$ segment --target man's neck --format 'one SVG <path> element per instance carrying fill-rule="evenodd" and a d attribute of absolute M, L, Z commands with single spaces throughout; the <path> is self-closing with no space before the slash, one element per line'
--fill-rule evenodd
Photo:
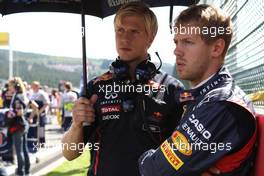
<path fill-rule="evenodd" d="M 129 68 L 129 73 L 132 80 L 130 81 L 135 81 L 135 72 L 136 68 L 138 65 L 139 64 L 145 60 L 148 59 L 149 56 L 147 55 L 143 58 L 139 58 L 132 60 L 134 61 L 127 62 L 127 64 Z"/>
<path fill-rule="evenodd" d="M 223 67 L 223 64 L 222 63 L 218 63 L 216 64 L 211 64 L 208 68 L 206 72 L 204 72 L 203 76 L 200 77 L 200 79 L 195 79 L 197 80 L 190 81 L 190 84 L 191 88 L 195 88 L 199 87 L 205 83 Z"/>

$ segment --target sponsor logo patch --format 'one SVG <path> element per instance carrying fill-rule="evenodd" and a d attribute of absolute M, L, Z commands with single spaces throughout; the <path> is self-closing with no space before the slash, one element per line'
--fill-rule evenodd
<path fill-rule="evenodd" d="M 109 106 L 105 106 L 101 108 L 101 110 L 102 114 L 114 112 L 120 112 L 121 110 L 121 106 L 119 105 L 107 105 Z"/>
<path fill-rule="evenodd" d="M 159 112 L 154 112 L 153 115 L 156 119 L 161 119 L 163 116 L 163 114 Z"/>
<path fill-rule="evenodd" d="M 209 140 L 211 136 L 211 133 L 207 130 L 206 129 L 202 123 L 196 118 L 194 114 L 192 114 L 190 118 L 189 116 L 189 119 L 190 123 L 194 125 L 197 131 L 201 134 L 202 134 L 202 135 L 205 139 Z"/>
<path fill-rule="evenodd" d="M 112 120 L 119 119 L 120 115 L 115 114 L 113 115 L 108 115 L 102 116 L 102 120 Z"/>
<path fill-rule="evenodd" d="M 179 170 L 184 163 L 174 152 L 167 140 L 161 145 L 161 150 L 167 160 L 171 165 L 171 166 L 177 170 Z"/>
<path fill-rule="evenodd" d="M 180 94 L 180 102 L 182 102 L 194 100 L 194 99 L 193 95 L 189 92 L 184 92 Z"/>
<path fill-rule="evenodd" d="M 172 140 L 174 145 L 175 145 L 179 152 L 183 154 L 184 155 L 190 156 L 192 154 L 192 150 L 190 145 L 187 139 L 181 132 L 177 131 L 175 131 L 171 137 Z"/>
<path fill-rule="evenodd" d="M 188 139 L 192 140 L 192 144 L 200 144 L 205 142 L 201 139 L 200 140 L 200 135 L 195 132 L 194 131 L 187 123 L 183 123 L 182 126 L 182 128 L 185 132 L 186 130 L 187 135 L 191 138 Z"/>
<path fill-rule="evenodd" d="M 100 105 L 107 105 L 116 104 L 120 104 L 121 102 L 121 100 L 119 99 L 115 99 L 117 100 L 107 100 L 100 102 Z"/>
<path fill-rule="evenodd" d="M 109 100 L 110 99 L 115 99 L 119 96 L 118 95 L 117 93 L 106 93 L 105 95 L 105 99 Z"/>

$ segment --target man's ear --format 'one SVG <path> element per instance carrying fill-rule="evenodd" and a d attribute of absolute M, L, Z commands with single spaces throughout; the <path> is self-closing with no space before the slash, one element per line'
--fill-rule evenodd
<path fill-rule="evenodd" d="M 213 44 L 211 55 L 214 57 L 221 57 L 223 54 L 225 46 L 225 42 L 224 40 L 220 38 L 221 39 L 217 39 Z"/>

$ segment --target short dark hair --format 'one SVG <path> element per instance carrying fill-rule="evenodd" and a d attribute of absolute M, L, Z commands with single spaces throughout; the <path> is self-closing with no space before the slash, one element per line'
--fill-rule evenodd
<path fill-rule="evenodd" d="M 216 36 L 212 37 L 210 33 L 206 34 L 200 33 L 200 35 L 202 39 L 205 43 L 209 44 L 221 38 L 225 41 L 225 46 L 223 54 L 224 57 L 226 53 L 231 42 L 232 37 L 233 33 L 232 24 L 230 17 L 223 11 L 219 8 L 217 8 L 207 4 L 201 4 L 199 5 L 194 5 L 181 12 L 180 15 L 176 18 L 175 23 L 175 27 L 179 27 L 181 25 L 185 25 L 191 24 L 200 28 L 204 28 L 210 29 L 213 27 L 217 29 L 221 28 L 220 27 L 224 29 L 223 33 L 221 34 L 220 35 L 217 31 Z"/>

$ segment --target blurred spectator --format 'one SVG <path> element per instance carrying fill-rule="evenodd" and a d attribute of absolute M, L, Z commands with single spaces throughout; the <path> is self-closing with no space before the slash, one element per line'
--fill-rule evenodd
<path fill-rule="evenodd" d="M 50 103 L 49 98 L 47 93 L 40 89 L 40 83 L 37 81 L 33 81 L 31 85 L 31 87 L 33 91 L 33 93 L 30 100 L 34 100 L 38 105 L 38 113 L 33 117 L 36 119 L 40 118 L 39 119 L 39 126 L 38 130 L 39 142 L 40 144 L 44 144 L 45 142 L 45 127 L 47 119 L 46 118 L 46 110 L 48 107 Z"/>
<path fill-rule="evenodd" d="M 49 93 L 49 87 L 47 85 L 43 85 L 45 86 L 42 86 L 42 90 L 47 93 L 48 91 Z"/>
<path fill-rule="evenodd" d="M 64 87 L 64 92 L 62 96 L 62 100 L 63 116 L 63 121 L 62 125 L 64 129 L 64 131 L 68 131 L 66 130 L 71 126 L 72 118 L 72 111 L 74 103 L 77 99 L 78 97 L 76 93 L 77 92 L 72 91 L 72 84 L 69 82 L 65 82 Z"/>
<path fill-rule="evenodd" d="M 8 130 L 12 135 L 12 139 L 15 146 L 16 153 L 17 157 L 17 164 L 18 166 L 16 171 L 16 175 L 28 175 L 30 171 L 30 163 L 27 145 L 27 138 L 28 124 L 24 116 L 24 111 L 29 102 L 28 98 L 26 97 L 24 85 L 22 81 L 19 77 L 15 77 L 9 81 L 9 90 L 12 95 L 13 95 L 10 104 L 10 108 L 6 116 L 7 118 Z"/>
<path fill-rule="evenodd" d="M 51 101 L 50 105 L 50 109 L 51 115 L 56 115 L 56 113 L 60 103 L 60 97 L 57 90 L 53 89 L 50 96 L 50 103 Z"/>
<path fill-rule="evenodd" d="M 12 97 L 12 93 L 8 90 L 8 83 L 6 83 L 2 92 L 2 96 L 1 94 L 3 102 L 3 107 L 5 108 L 9 108 Z"/>
<path fill-rule="evenodd" d="M 32 88 L 31 90 L 31 85 L 29 84 L 25 81 L 23 82 L 26 90 L 26 97 L 27 95 L 28 99 L 31 99 L 31 97 L 33 93 Z"/>
<path fill-rule="evenodd" d="M 14 164 L 14 157 L 12 145 L 13 145 L 12 136 L 10 132 L 8 130 L 7 135 L 7 142 L 6 151 L 3 155 L 2 153 L 2 160 L 8 165 Z M 3 107 L 4 108 L 9 108 L 10 106 L 10 104 L 13 94 L 10 90 L 7 82 L 4 86 L 2 93 Z"/>

